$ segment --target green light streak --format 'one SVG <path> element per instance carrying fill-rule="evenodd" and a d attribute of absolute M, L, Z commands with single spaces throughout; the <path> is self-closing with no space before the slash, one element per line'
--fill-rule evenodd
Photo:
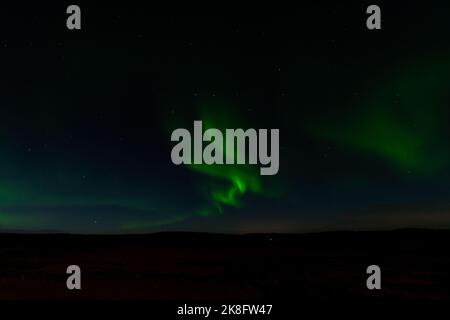
<path fill-rule="evenodd" d="M 367 96 L 361 105 L 341 121 L 337 122 L 333 119 L 317 122 L 309 128 L 310 132 L 320 138 L 333 143 L 379 157 L 401 172 L 409 174 L 414 173 L 418 175 L 432 175 L 442 170 L 449 163 L 449 152 L 447 143 L 443 139 L 442 129 L 448 124 L 442 121 L 445 117 L 445 95 L 450 78 L 450 64 L 446 61 L 432 63 L 424 66 L 415 64 L 409 67 L 407 71 L 399 72 L 390 80 Z"/>
<path fill-rule="evenodd" d="M 242 199 L 248 192 L 262 194 L 263 190 L 259 172 L 259 168 L 250 165 L 226 164 L 220 165 L 193 164 L 185 166 L 191 170 L 197 172 L 206 177 L 198 188 L 203 190 L 210 204 L 206 204 L 196 212 L 197 215 L 204 216 L 208 216 L 223 212 L 223 206 L 240 207 L 244 206 Z M 223 134 L 228 129 L 234 129 L 241 128 L 246 130 L 246 126 L 232 113 L 229 107 L 215 101 L 213 102 L 205 101 L 198 106 L 198 116 L 193 120 L 201 120 L 203 123 L 203 130 L 214 128 L 219 129 Z M 193 122 L 181 123 L 179 119 L 172 119 L 171 131 L 178 127 L 183 127 L 187 128 L 191 127 Z M 221 150 L 226 160 L 230 155 L 232 150 Z M 235 163 L 238 155 L 235 147 L 234 157 Z"/>

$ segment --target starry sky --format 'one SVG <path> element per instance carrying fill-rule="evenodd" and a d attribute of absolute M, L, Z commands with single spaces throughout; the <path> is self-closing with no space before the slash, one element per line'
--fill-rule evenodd
<path fill-rule="evenodd" d="M 448 123 L 450 108 L 450 23 L 447 5 L 397 5 L 380 3 L 383 18 L 382 31 L 368 31 L 365 26 L 367 4 L 307 4 L 285 13 L 272 11 L 247 13 L 214 9 L 171 12 L 150 7 L 100 6 L 93 3 L 82 6 L 82 31 L 66 30 L 66 4 L 40 4 L 35 7 L 2 8 L 0 15 L 0 231 L 98 233 L 135 233 L 160 231 L 247 232 L 301 232 L 331 230 L 389 229 L 407 227 L 450 228 L 450 130 Z M 191 129 L 195 120 L 202 120 L 209 128 L 280 128 L 280 170 L 276 176 L 260 176 L 258 166 L 175 166 L 171 161 L 171 131 L 181 127 Z"/>

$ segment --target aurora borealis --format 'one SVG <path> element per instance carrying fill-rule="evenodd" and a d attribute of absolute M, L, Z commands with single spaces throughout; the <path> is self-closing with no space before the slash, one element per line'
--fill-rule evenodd
<path fill-rule="evenodd" d="M 293 232 L 345 229 L 383 229 L 407 227 L 450 228 L 450 128 L 448 124 L 450 101 L 450 46 L 448 39 L 450 24 L 443 10 L 428 11 L 415 4 L 405 8 L 391 4 L 385 6 L 383 30 L 370 32 L 365 29 L 364 7 L 334 4 L 325 8 L 309 5 L 289 16 L 167 15 L 134 8 L 113 7 L 103 8 L 86 5 L 82 31 L 68 32 L 64 27 L 64 5 L 23 10 L 2 11 L 2 33 L 0 37 L 1 84 L 0 131 L 0 231 L 100 233 L 127 233 L 178 230 L 217 232 Z M 280 128 L 280 170 L 276 176 L 260 176 L 259 166 L 237 165 L 200 165 L 174 166 L 170 159 L 172 129 L 191 127 L 194 120 L 202 120 L 206 128 Z"/>

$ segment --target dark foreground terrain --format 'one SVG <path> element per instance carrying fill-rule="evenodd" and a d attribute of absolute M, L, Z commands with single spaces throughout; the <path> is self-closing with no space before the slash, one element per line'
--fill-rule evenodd
<path fill-rule="evenodd" d="M 187 233 L 165 233 L 144 235 L 96 236 L 56 234 L 39 235 L 0 234 L 0 300 L 44 299 L 83 300 L 97 299 L 183 301 L 241 301 L 302 300 L 308 299 L 319 300 L 342 299 L 397 301 L 436 300 L 450 300 L 450 251 L 447 247 L 450 239 L 450 231 L 401 230 L 388 232 L 340 232 L 297 235 L 272 234 L 242 235 L 230 235 Z M 82 290 L 69 291 L 66 287 L 66 267 L 73 264 L 78 265 L 82 268 Z M 366 268 L 373 264 L 380 265 L 382 272 L 382 290 L 371 291 L 366 288 Z"/>

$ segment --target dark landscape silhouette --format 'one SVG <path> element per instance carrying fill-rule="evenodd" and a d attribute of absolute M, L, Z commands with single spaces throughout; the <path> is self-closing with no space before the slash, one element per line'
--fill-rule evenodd
<path fill-rule="evenodd" d="M 317 300 L 348 299 L 385 301 L 450 300 L 450 251 L 445 247 L 450 237 L 450 231 L 405 229 L 396 231 L 350 232 L 333 232 L 306 234 L 260 234 L 236 235 L 197 233 L 160 233 L 141 235 L 80 235 L 58 234 L 0 234 L 0 300 L 135 300 L 182 301 L 273 301 L 306 299 Z M 69 291 L 66 287 L 66 267 L 73 264 L 80 265 L 82 272 L 82 291 Z M 382 272 L 382 290 L 368 290 L 366 286 L 366 268 L 373 264 L 380 265 Z"/>

